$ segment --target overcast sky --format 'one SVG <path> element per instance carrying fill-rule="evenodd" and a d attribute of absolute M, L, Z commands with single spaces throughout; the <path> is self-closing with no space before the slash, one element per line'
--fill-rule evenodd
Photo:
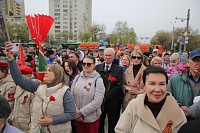
<path fill-rule="evenodd" d="M 130 27 L 134 27 L 135 31 L 138 38 L 147 37 L 151 38 L 159 30 L 166 30 L 171 31 L 176 17 L 181 18 L 187 18 L 188 9 L 190 9 L 190 16 L 189 25 L 196 29 L 200 29 L 200 0 L 93 0 L 92 14 L 92 18 L 93 22 L 100 24 L 106 24 L 106 33 L 111 33 L 113 30 L 117 21 L 126 21 Z M 50 0 L 25 0 L 25 8 L 26 14 L 31 14 L 38 13 L 49 14 L 49 10 L 48 1 Z M 175 27 L 186 27 L 186 19 L 183 23 L 181 20 L 176 20 Z"/>

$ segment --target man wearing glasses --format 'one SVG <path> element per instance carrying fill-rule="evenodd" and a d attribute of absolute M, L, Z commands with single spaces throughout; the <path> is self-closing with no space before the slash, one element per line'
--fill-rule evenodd
<path fill-rule="evenodd" d="M 114 129 L 118 121 L 120 115 L 121 103 L 120 98 L 119 100 L 119 95 L 122 89 L 123 73 L 123 72 L 122 68 L 114 63 L 113 62 L 115 56 L 115 52 L 113 48 L 106 48 L 104 51 L 104 60 L 105 62 L 96 66 L 96 70 L 98 71 L 101 76 L 103 80 L 106 91 L 104 97 L 104 101 L 102 105 L 102 113 L 100 119 L 100 124 L 99 133 L 104 133 L 104 122 L 107 114 L 108 118 L 108 133 L 114 133 Z M 108 76 L 112 76 L 115 80 L 116 79 L 115 81 L 111 81 Z"/>
<path fill-rule="evenodd" d="M 188 111 L 188 107 L 192 105 L 193 104 L 193 100 L 196 96 L 200 96 L 200 76 L 198 70 L 195 69 L 200 68 L 200 47 L 199 49 L 193 50 L 190 55 L 189 57 L 188 64 L 190 68 L 189 68 L 185 74 L 178 74 L 171 77 L 169 82 L 168 83 L 168 91 L 172 93 L 172 94 L 179 104 L 179 105 L 186 115 L 187 116 L 189 115 Z"/>

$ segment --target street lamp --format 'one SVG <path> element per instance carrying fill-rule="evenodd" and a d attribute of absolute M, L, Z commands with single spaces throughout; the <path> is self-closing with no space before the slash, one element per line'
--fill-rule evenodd
<path fill-rule="evenodd" d="M 173 50 L 174 40 L 174 28 L 176 21 L 173 23 L 174 22 L 169 22 L 173 24 L 172 39 L 171 48 L 171 50 Z"/>

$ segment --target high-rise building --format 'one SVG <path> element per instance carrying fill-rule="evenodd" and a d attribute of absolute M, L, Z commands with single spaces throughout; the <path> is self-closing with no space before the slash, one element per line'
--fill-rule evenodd
<path fill-rule="evenodd" d="M 50 35 L 53 35 L 53 38 L 56 39 L 64 39 L 60 37 L 58 35 L 64 31 L 68 31 L 66 32 L 73 34 L 72 40 L 78 40 L 79 33 L 87 31 L 89 26 L 92 24 L 92 0 L 49 0 L 49 13 L 55 20 L 55 21 L 50 31 Z M 66 41 L 68 40 L 64 40 L 62 41 Z"/>
<path fill-rule="evenodd" d="M 3 11 L 4 15 L 12 16 L 19 15 L 25 15 L 25 11 L 24 0 L 3 0 Z"/>

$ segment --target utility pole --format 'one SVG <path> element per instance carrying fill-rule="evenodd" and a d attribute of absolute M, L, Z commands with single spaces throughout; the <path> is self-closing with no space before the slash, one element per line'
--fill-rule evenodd
<path fill-rule="evenodd" d="M 173 24 L 172 39 L 171 48 L 171 50 L 173 50 L 174 44 L 174 29 L 175 27 L 174 26 L 176 22 L 177 21 L 173 22 L 175 23 L 169 22 Z"/>
<path fill-rule="evenodd" d="M 190 9 L 188 9 L 187 19 L 185 18 L 177 18 L 177 17 L 174 19 L 179 19 L 183 22 L 185 20 L 187 20 L 186 28 L 184 34 L 183 38 L 184 37 L 183 41 L 184 40 L 183 42 L 180 42 L 179 49 L 180 52 L 182 48 L 182 44 L 184 47 L 184 51 L 186 51 L 186 44 L 188 43 L 188 39 L 189 27 L 190 11 Z"/>
<path fill-rule="evenodd" d="M 189 29 L 189 25 L 190 13 L 190 9 L 188 9 L 187 19 L 186 30 L 185 43 L 184 47 L 184 51 L 186 51 L 186 45 L 188 42 L 188 37 Z"/>

